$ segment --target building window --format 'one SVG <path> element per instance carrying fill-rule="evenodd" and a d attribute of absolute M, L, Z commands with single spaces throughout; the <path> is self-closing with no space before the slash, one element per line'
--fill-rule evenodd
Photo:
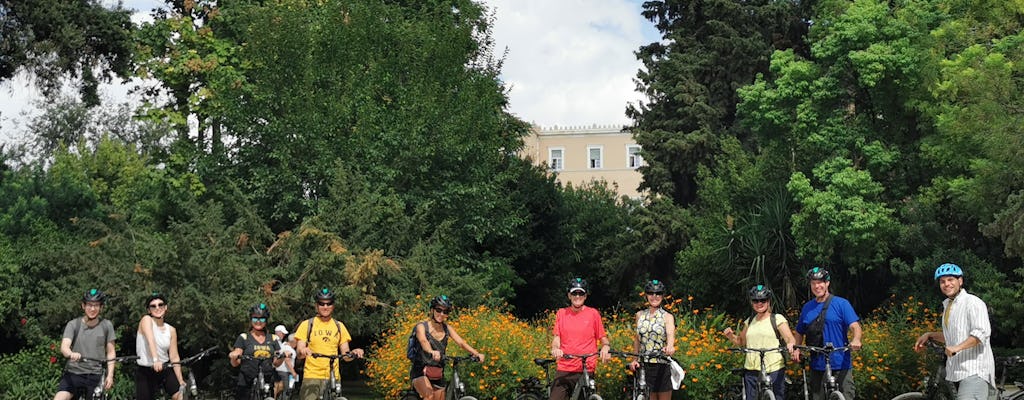
<path fill-rule="evenodd" d="M 548 161 L 549 169 L 553 171 L 559 171 L 564 169 L 564 148 L 549 148 L 549 159 Z"/>
<path fill-rule="evenodd" d="M 627 161 L 627 167 L 633 169 L 637 168 L 643 165 L 643 159 L 640 153 L 641 147 L 638 145 L 626 145 Z"/>
<path fill-rule="evenodd" d="M 599 146 L 588 146 L 588 169 L 601 169 L 603 166 L 603 147 Z"/>

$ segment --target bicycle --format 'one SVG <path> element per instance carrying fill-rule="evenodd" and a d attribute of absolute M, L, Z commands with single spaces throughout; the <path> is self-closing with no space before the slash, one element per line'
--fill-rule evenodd
<path fill-rule="evenodd" d="M 832 373 L 831 362 L 831 355 L 835 352 L 845 352 L 850 350 L 848 346 L 836 347 L 830 342 L 823 347 L 796 345 L 797 349 L 809 351 L 809 352 L 823 354 L 825 358 L 825 373 L 822 382 L 824 387 L 827 400 L 846 400 L 840 389 L 840 385 L 836 380 Z"/>
<path fill-rule="evenodd" d="M 534 363 L 544 369 L 545 373 L 545 379 L 543 382 L 537 377 L 530 377 L 522 381 L 518 390 L 519 394 L 517 395 L 516 400 L 537 400 L 548 399 L 550 392 L 551 380 L 550 365 L 555 363 L 556 359 L 535 358 Z"/>
<path fill-rule="evenodd" d="M 342 388 L 337 376 L 337 374 L 335 366 L 336 360 L 343 358 L 354 358 L 355 356 L 352 352 L 335 355 L 329 355 L 317 353 L 312 353 L 311 356 L 315 358 L 329 358 L 329 379 L 327 385 L 323 388 L 319 397 L 322 400 L 347 400 L 347 398 L 342 395 Z"/>
<path fill-rule="evenodd" d="M 764 360 L 766 354 L 772 352 L 781 352 L 787 349 L 781 347 L 775 348 L 760 349 L 756 348 L 729 348 L 728 350 L 736 353 L 747 354 L 758 353 L 760 360 L 760 375 L 757 381 L 757 385 L 755 391 L 757 394 L 757 400 L 776 400 L 776 396 L 772 390 L 772 383 L 767 371 Z M 746 400 L 746 392 L 744 389 L 742 397 Z"/>
<path fill-rule="evenodd" d="M 445 400 L 478 400 L 474 397 L 466 394 L 465 385 L 461 380 L 459 372 L 459 365 L 463 362 L 468 361 L 479 362 L 478 358 L 474 356 L 446 356 L 442 358 L 441 363 L 443 364 L 449 361 L 452 363 L 452 376 L 451 381 L 447 384 L 445 394 Z M 413 389 L 403 392 L 401 400 L 419 400 L 418 392 Z"/>
<path fill-rule="evenodd" d="M 636 353 L 616 351 L 612 351 L 611 354 L 621 357 L 633 357 L 640 361 L 640 365 L 634 372 L 631 380 L 631 384 L 628 388 L 628 400 L 645 400 L 650 398 L 650 388 L 647 383 L 646 374 L 646 369 L 643 364 L 648 364 L 651 359 L 659 359 L 668 361 L 669 357 L 660 351 L 656 351 L 641 353 Z"/>
<path fill-rule="evenodd" d="M 108 366 L 110 362 L 121 363 L 128 361 L 138 360 L 139 356 L 122 356 L 109 359 L 104 359 L 80 358 L 78 362 L 96 362 L 102 365 L 100 380 L 98 384 L 89 395 L 89 400 L 107 400 L 109 396 L 106 389 L 104 388 L 106 376 L 108 372 Z"/>
<path fill-rule="evenodd" d="M 272 360 L 272 358 L 261 357 L 259 358 L 249 355 L 243 354 L 238 357 L 243 360 L 251 360 L 257 362 L 257 374 L 253 379 L 249 398 L 252 400 L 274 400 L 273 391 L 272 379 L 266 377 L 264 370 L 264 366 L 267 362 Z"/>
<path fill-rule="evenodd" d="M 182 394 L 182 400 L 197 399 L 199 395 L 195 375 L 191 367 L 189 367 L 185 384 L 179 389 Z M 216 351 L 217 347 L 211 347 L 189 357 L 182 359 L 177 362 L 166 362 L 164 368 L 173 368 L 174 365 L 179 365 L 188 366 L 195 362 L 200 360 Z"/>
<path fill-rule="evenodd" d="M 945 349 L 945 345 L 933 340 L 926 341 L 927 354 L 933 355 L 928 358 L 934 358 L 934 368 L 931 372 L 924 380 L 924 387 L 922 392 L 910 392 L 901 394 L 893 398 L 893 400 L 917 400 L 921 399 L 938 400 L 951 400 L 956 398 L 955 390 L 951 384 L 945 380 L 946 358 Z"/>
<path fill-rule="evenodd" d="M 580 359 L 583 367 L 582 372 L 575 385 L 573 391 L 568 398 L 571 400 L 602 400 L 602 397 L 596 393 L 596 384 L 585 367 L 587 359 L 598 355 L 598 353 L 591 353 L 589 354 L 565 354 L 561 357 L 565 359 Z M 550 364 L 556 361 L 552 359 L 534 359 L 535 363 L 545 368 L 546 379 L 544 385 L 537 389 L 534 388 L 539 384 L 539 379 L 533 378 L 524 381 L 516 400 L 541 400 L 549 397 L 552 383 L 550 371 Z M 531 379 L 536 379 L 535 381 L 528 383 Z"/>
<path fill-rule="evenodd" d="M 996 359 L 997 365 L 1001 366 L 1002 370 L 997 388 L 997 398 L 1000 400 L 1024 400 L 1024 383 L 1017 381 L 1013 382 L 1017 389 L 1018 390 L 1007 395 L 1005 387 L 1005 383 L 1007 376 L 1007 371 L 1009 367 L 1024 365 L 1024 356 L 1010 356 L 1008 357 L 1000 357 Z"/>

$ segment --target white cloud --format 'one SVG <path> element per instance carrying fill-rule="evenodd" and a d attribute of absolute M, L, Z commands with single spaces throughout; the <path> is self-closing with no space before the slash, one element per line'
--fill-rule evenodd
<path fill-rule="evenodd" d="M 632 53 L 641 45 L 656 40 L 648 23 L 641 15 L 640 1 L 633 0 L 485 0 L 497 13 L 493 31 L 497 51 L 508 50 L 501 77 L 510 88 L 510 110 L 522 119 L 545 127 L 554 126 L 604 124 L 626 125 L 630 121 L 625 115 L 626 103 L 640 99 L 632 80 L 641 65 Z"/>
<path fill-rule="evenodd" d="M 508 50 L 501 77 L 510 89 L 510 111 L 522 119 L 545 127 L 584 125 L 626 125 L 631 123 L 624 113 L 628 102 L 635 102 L 641 98 L 632 80 L 641 66 L 633 54 L 641 45 L 657 40 L 657 35 L 650 23 L 640 15 L 642 0 L 484 0 L 497 13 L 493 31 L 497 53 Z M 29 100 L 39 95 L 22 79 L 2 83 L 0 92 L 11 96 L 0 100 L 0 135 L 9 135 L 14 127 L 10 120 L 28 109 Z M 161 4 L 155 0 L 131 0 L 124 3 L 127 8 L 143 11 L 132 18 L 137 23 L 148 17 L 149 10 Z M 124 88 L 108 88 L 104 84 L 103 89 L 109 91 L 112 97 L 124 92 Z"/>

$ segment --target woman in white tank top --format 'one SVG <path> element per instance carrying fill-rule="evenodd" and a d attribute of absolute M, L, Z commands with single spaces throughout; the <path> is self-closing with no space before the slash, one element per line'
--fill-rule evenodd
<path fill-rule="evenodd" d="M 165 297 L 158 293 L 153 293 L 145 303 L 148 313 L 141 318 L 138 327 L 136 341 L 136 351 L 139 358 L 137 362 L 140 367 L 136 369 L 136 400 L 153 400 L 161 387 L 174 400 L 181 399 L 180 387 L 185 385 L 180 366 L 176 364 L 170 369 L 164 367 L 166 362 L 176 362 L 180 360 L 178 352 L 176 329 L 164 321 L 167 310 L 167 302 Z"/>

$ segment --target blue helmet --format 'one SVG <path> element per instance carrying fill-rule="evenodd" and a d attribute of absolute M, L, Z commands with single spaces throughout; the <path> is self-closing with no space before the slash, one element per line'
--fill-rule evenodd
<path fill-rule="evenodd" d="M 963 277 L 963 270 L 958 265 L 950 263 L 946 263 L 941 265 L 935 270 L 934 277 L 936 281 L 943 276 L 948 276 Z"/>

